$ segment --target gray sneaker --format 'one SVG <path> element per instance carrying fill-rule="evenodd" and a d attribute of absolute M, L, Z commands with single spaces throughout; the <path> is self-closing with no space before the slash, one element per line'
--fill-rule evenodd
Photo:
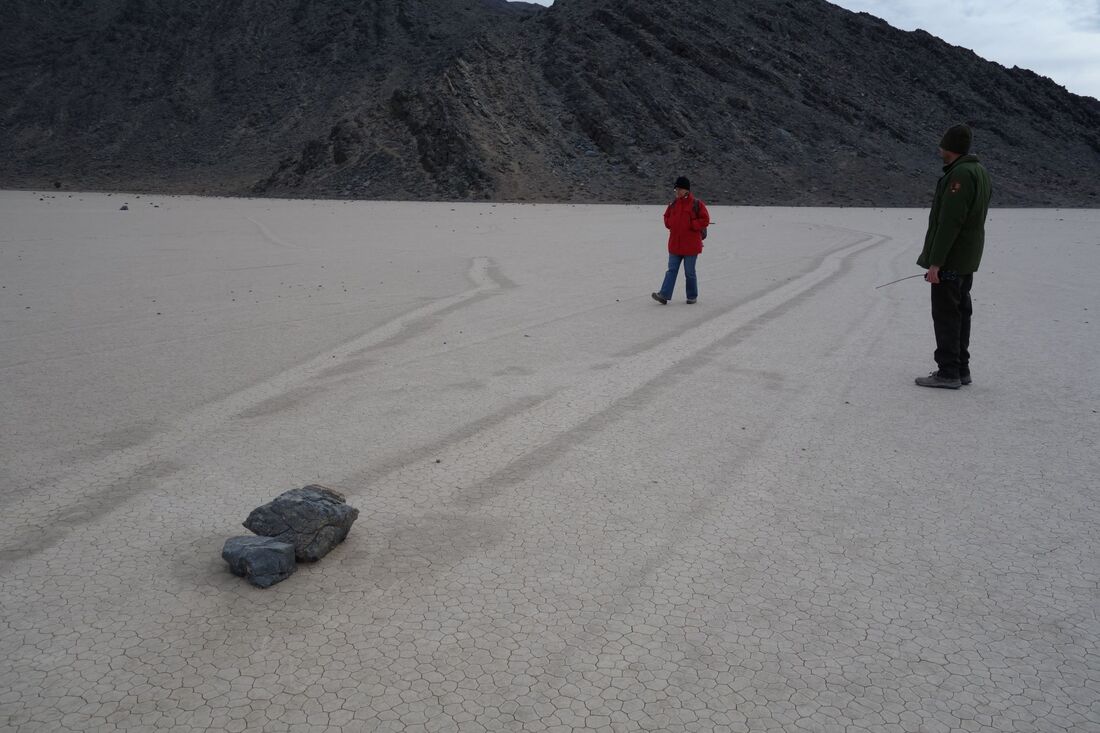
<path fill-rule="evenodd" d="M 960 378 L 952 378 L 941 376 L 937 370 L 931 373 L 926 377 L 919 377 L 915 379 L 915 384 L 924 387 L 930 387 L 950 389 L 959 389 L 962 385 Z"/>
<path fill-rule="evenodd" d="M 656 301 L 663 305 L 668 303 L 668 299 L 664 297 L 664 296 L 657 292 L 651 293 L 651 297 Z"/>

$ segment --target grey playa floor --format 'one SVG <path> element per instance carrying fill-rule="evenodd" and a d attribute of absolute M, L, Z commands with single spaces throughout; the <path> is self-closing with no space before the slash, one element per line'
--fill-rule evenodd
<path fill-rule="evenodd" d="M 874 286 L 916 272 L 924 210 L 714 208 L 697 305 L 653 303 L 665 260 L 661 207 L 299 202 L 17 192 L 0 194 L 0 723 L 2 731 L 1035 731 L 1100 731 L 1099 352 L 1100 211 L 993 210 L 986 258 L 975 282 L 974 384 L 958 391 L 920 389 L 911 380 L 933 369 L 927 285 L 918 278 L 875 291 Z M 362 512 L 346 542 L 267 591 L 231 576 L 218 553 L 253 507 L 309 482 L 334 487 Z"/>

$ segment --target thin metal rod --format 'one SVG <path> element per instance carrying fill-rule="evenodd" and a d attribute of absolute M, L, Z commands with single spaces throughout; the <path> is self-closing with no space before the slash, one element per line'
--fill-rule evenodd
<path fill-rule="evenodd" d="M 918 277 L 922 277 L 927 273 L 920 273 L 913 275 L 883 284 L 875 287 L 875 289 L 879 289 L 902 281 Z"/>

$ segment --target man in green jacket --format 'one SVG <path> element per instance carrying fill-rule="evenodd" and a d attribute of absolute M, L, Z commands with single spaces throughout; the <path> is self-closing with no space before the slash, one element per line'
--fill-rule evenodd
<path fill-rule="evenodd" d="M 925 278 L 931 285 L 931 308 L 937 347 L 933 356 L 939 369 L 926 377 L 918 377 L 915 381 L 918 386 L 956 389 L 971 383 L 969 344 L 972 310 L 971 291 L 974 273 L 978 270 L 984 246 L 984 229 L 991 193 L 990 177 L 976 156 L 969 154 L 972 138 L 971 129 L 965 125 L 956 125 L 947 130 L 940 143 L 939 153 L 945 165 L 936 189 L 923 250 L 916 264 L 927 269 Z"/>

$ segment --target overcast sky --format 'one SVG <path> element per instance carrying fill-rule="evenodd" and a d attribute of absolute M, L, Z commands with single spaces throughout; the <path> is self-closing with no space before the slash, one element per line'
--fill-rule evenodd
<path fill-rule="evenodd" d="M 829 0 L 835 4 L 851 10 L 868 12 L 905 31 L 921 28 L 951 44 L 968 48 L 983 57 L 1009 67 L 1019 66 L 1051 78 L 1074 93 L 1100 98 L 1100 0 Z M 551 5 L 553 0 L 533 0 L 544 5 Z"/>

